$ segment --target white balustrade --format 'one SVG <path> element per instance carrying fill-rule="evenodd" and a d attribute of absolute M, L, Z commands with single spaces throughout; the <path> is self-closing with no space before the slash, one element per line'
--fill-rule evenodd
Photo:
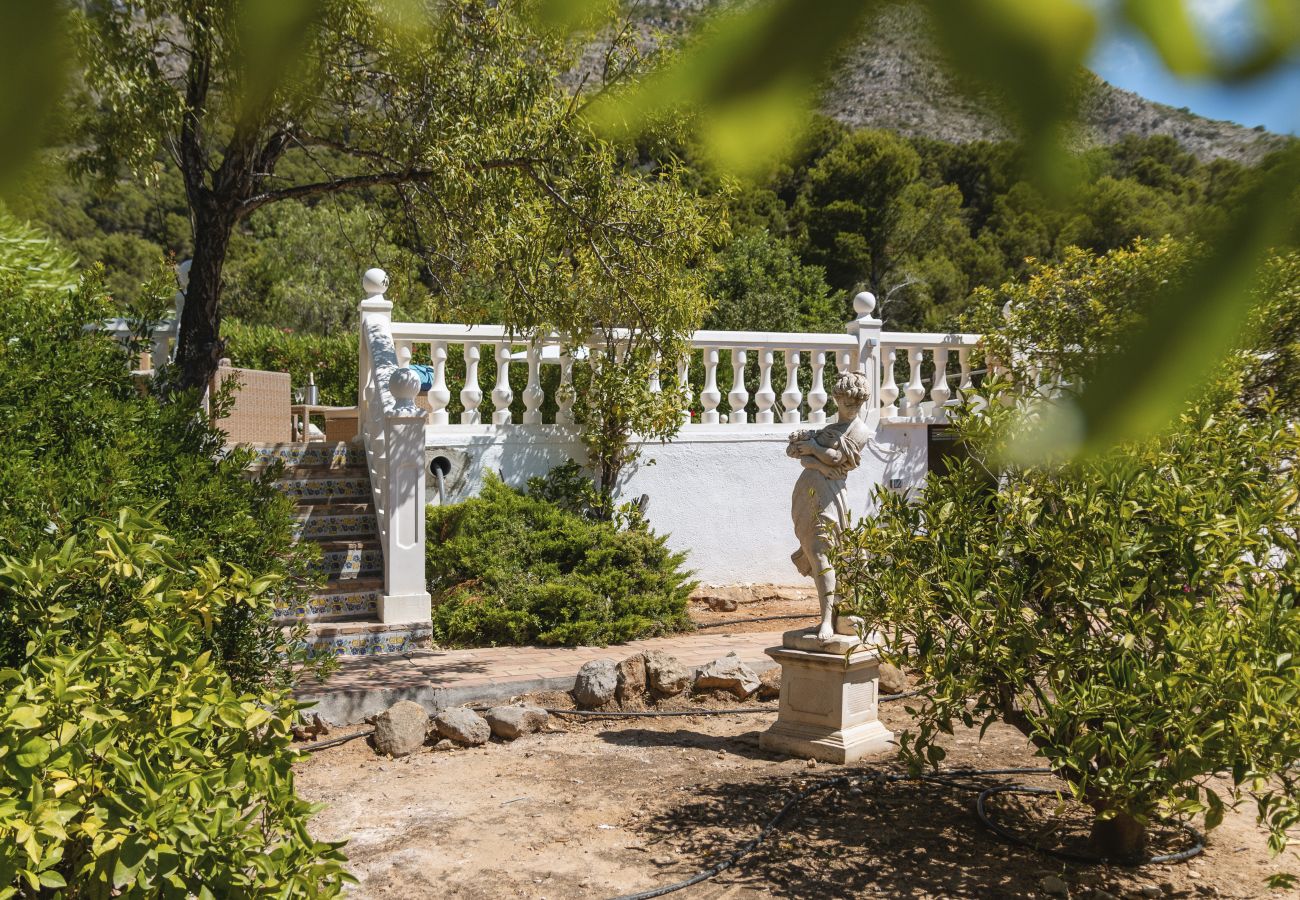
<path fill-rule="evenodd" d="M 484 394 L 479 386 L 479 376 L 478 372 L 481 350 L 480 345 L 476 343 L 465 343 L 464 348 L 465 372 L 465 384 L 460 393 L 460 398 L 463 408 L 461 415 L 461 424 L 477 425 L 481 421 L 479 408 Z"/>
<path fill-rule="evenodd" d="M 573 356 L 569 353 L 563 353 L 560 358 L 561 371 L 557 399 L 556 425 L 572 426 L 575 422 L 573 408 L 576 398 L 573 382 Z"/>
<path fill-rule="evenodd" d="M 719 351 L 715 348 L 707 348 L 704 353 L 705 367 L 705 378 L 704 387 L 700 395 L 703 412 L 702 417 L 702 424 L 718 424 L 719 418 L 717 408 L 721 400 L 721 395 L 717 383 L 717 370 L 719 362 Z"/>
<path fill-rule="evenodd" d="M 899 415 L 899 409 L 896 404 L 900 394 L 896 381 L 894 368 L 895 364 L 895 348 L 891 345 L 881 343 L 880 350 L 881 354 L 882 382 L 880 390 L 880 398 L 883 416 L 892 417 Z"/>
<path fill-rule="evenodd" d="M 772 408 L 776 400 L 776 395 L 772 387 L 771 374 L 774 361 L 774 351 L 766 348 L 759 351 L 759 358 L 760 384 L 755 396 L 757 411 L 755 422 L 759 424 L 771 424 L 774 420 L 774 414 Z"/>
<path fill-rule="evenodd" d="M 825 388 L 824 375 L 826 356 L 825 351 L 813 351 L 812 356 L 812 381 L 808 399 L 809 413 L 808 422 L 816 424 L 824 423 L 826 419 L 824 408 L 828 399 L 828 395 Z"/>
<path fill-rule="evenodd" d="M 540 424 L 542 420 L 540 408 L 545 396 L 540 382 L 541 346 L 535 342 L 529 345 L 527 352 L 527 382 L 523 395 L 524 409 L 523 424 Z"/>
<path fill-rule="evenodd" d="M 507 425 L 512 423 L 512 415 L 509 407 L 513 399 L 513 392 L 509 383 L 509 367 L 511 356 L 510 344 L 503 343 L 496 346 L 497 381 L 491 395 L 494 406 L 493 425 Z"/>
<path fill-rule="evenodd" d="M 947 371 L 949 351 L 945 346 L 933 349 L 934 373 L 930 395 L 935 407 L 941 407 L 947 404 L 952 394 L 947 382 Z"/>
<path fill-rule="evenodd" d="M 677 383 L 681 398 L 683 411 L 682 413 L 683 425 L 691 424 L 692 415 L 690 410 L 692 395 L 689 377 L 691 359 L 689 352 L 679 359 L 677 365 Z"/>

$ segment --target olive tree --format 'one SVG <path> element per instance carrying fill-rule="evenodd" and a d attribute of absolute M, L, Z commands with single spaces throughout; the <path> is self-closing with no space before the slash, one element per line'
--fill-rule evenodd
<path fill-rule="evenodd" d="M 1094 815 L 1094 849 L 1111 859 L 1141 856 L 1148 824 L 1156 817 L 1183 819 L 1203 812 L 1208 828 L 1218 825 L 1227 802 L 1251 795 L 1278 851 L 1300 815 L 1300 791 L 1291 768 L 1300 757 L 1300 661 L 1294 655 L 1300 643 L 1300 507 L 1291 468 L 1300 453 L 1300 431 L 1267 397 L 1256 405 L 1242 386 L 1252 352 L 1239 351 L 1171 430 L 1082 459 L 1019 459 L 1006 451 L 1053 399 L 992 378 L 954 423 L 971 455 L 909 497 L 881 494 L 878 514 L 845 532 L 834 561 L 845 604 L 885 636 L 889 654 L 917 668 L 927 687 L 902 744 L 905 757 L 917 768 L 944 759 L 937 738 L 954 727 L 1005 722 L 1020 731 Z M 1063 351 L 1054 357 L 1067 373 L 1090 364 L 1071 355 L 1081 337 L 1103 348 L 1142 311 L 1132 292 L 1151 279 L 1162 283 L 1177 247 L 1160 243 L 1101 258 L 1075 257 L 1006 292 L 1037 308 L 1007 322 L 989 345 Z M 983 299 L 995 310 L 1006 297 L 992 292 Z"/>

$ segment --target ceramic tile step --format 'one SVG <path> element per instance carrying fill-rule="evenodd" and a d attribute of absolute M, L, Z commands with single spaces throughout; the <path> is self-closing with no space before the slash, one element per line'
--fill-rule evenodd
<path fill-rule="evenodd" d="M 383 578 L 356 578 L 342 581 L 330 581 L 302 604 L 278 606 L 275 612 L 275 619 L 282 624 L 364 620 L 374 621 L 377 617 L 379 601 L 383 592 Z"/>
<path fill-rule="evenodd" d="M 333 580 L 342 581 L 353 580 L 364 577 L 382 575 L 383 571 L 382 550 L 377 540 L 335 540 L 318 542 L 321 549 L 321 559 L 312 565 L 313 572 L 323 574 Z"/>
<path fill-rule="evenodd" d="M 261 469 L 276 461 L 281 461 L 290 468 L 333 469 L 352 467 L 363 467 L 367 464 L 363 445 L 348 443 L 331 443 L 316 441 L 303 443 L 255 444 L 249 446 L 255 455 L 249 469 Z"/>
<path fill-rule="evenodd" d="M 322 623 L 311 625 L 304 642 L 311 656 L 363 657 L 400 654 L 429 647 L 431 642 L 431 625 L 427 622 L 386 624 L 374 622 Z"/>
<path fill-rule="evenodd" d="M 325 503 L 302 504 L 296 508 L 294 515 L 294 536 L 299 540 L 313 540 L 317 541 L 359 537 L 373 537 L 376 533 L 377 527 L 374 509 L 371 503 Z"/>
<path fill-rule="evenodd" d="M 306 474 L 304 470 L 296 470 L 277 481 L 277 487 L 299 504 L 350 502 L 365 502 L 370 500 L 372 495 L 369 477 L 365 470 L 349 469 L 326 475 L 318 474 Z"/>

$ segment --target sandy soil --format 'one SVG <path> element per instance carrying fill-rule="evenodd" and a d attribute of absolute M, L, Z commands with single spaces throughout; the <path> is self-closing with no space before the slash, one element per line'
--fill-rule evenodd
<path fill-rule="evenodd" d="M 757 749 L 758 733 L 775 719 L 772 714 L 597 720 L 552 719 L 554 730 L 509 743 L 451 751 L 427 750 L 400 760 L 381 759 L 361 740 L 315 754 L 298 765 L 298 785 L 307 798 L 327 804 L 312 826 L 321 839 L 346 839 L 358 896 L 384 898 L 605 898 L 675 882 L 707 866 L 750 838 L 793 792 L 829 776 L 895 770 L 889 758 L 846 768 L 777 758 Z M 1272 860 L 1247 808 L 1232 814 L 1213 834 L 1206 854 L 1190 863 L 1137 869 L 1074 865 L 1003 843 L 982 827 L 972 811 L 974 792 L 940 785 L 910 782 L 849 787 L 819 793 L 801 804 L 769 842 L 720 877 L 671 896 L 684 898 L 939 897 L 1043 897 L 1042 879 L 1055 874 L 1069 885 L 1069 897 L 1140 896 L 1144 886 L 1156 896 L 1270 897 L 1263 879 L 1284 866 L 1300 871 L 1300 859 Z M 1037 765 L 1018 733 L 995 726 L 980 742 L 974 732 L 960 732 L 948 740 L 945 766 L 981 768 Z M 1052 819 L 1052 802 L 997 800 L 1002 820 L 1028 830 L 1069 830 L 1075 819 Z M 885 705 L 881 717 L 896 733 L 910 722 L 902 703 Z M 1161 846 L 1174 850 L 1183 838 L 1162 834 Z M 568 705 L 563 694 L 540 697 L 547 705 Z"/>
<path fill-rule="evenodd" d="M 725 626 L 727 633 L 743 633 L 793 629 L 815 624 L 818 619 L 818 605 L 815 589 L 764 585 L 715 588 L 702 587 L 695 591 L 688 607 L 689 615 L 698 628 L 706 630 L 720 623 L 729 623 Z M 721 597 L 732 600 L 737 604 L 734 610 L 716 609 L 712 608 Z M 764 618 L 769 616 L 796 617 L 773 620 Z"/>

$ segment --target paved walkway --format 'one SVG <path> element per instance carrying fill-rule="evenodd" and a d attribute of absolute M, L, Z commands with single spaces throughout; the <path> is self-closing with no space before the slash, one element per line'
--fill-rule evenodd
<path fill-rule="evenodd" d="M 297 693 L 302 701 L 314 701 L 323 718 L 338 724 L 356 723 L 402 699 L 413 700 L 432 710 L 444 706 L 499 699 L 534 691 L 571 689 L 578 669 L 587 661 L 603 658 L 619 660 L 646 650 L 660 650 L 678 658 L 684 664 L 696 668 L 733 651 L 758 671 L 773 664 L 763 651 L 781 643 L 781 631 L 734 634 L 707 632 L 637 641 L 604 647 L 511 647 L 462 650 L 422 650 L 396 656 L 344 659 L 338 671 L 323 685 L 303 684 Z"/>

